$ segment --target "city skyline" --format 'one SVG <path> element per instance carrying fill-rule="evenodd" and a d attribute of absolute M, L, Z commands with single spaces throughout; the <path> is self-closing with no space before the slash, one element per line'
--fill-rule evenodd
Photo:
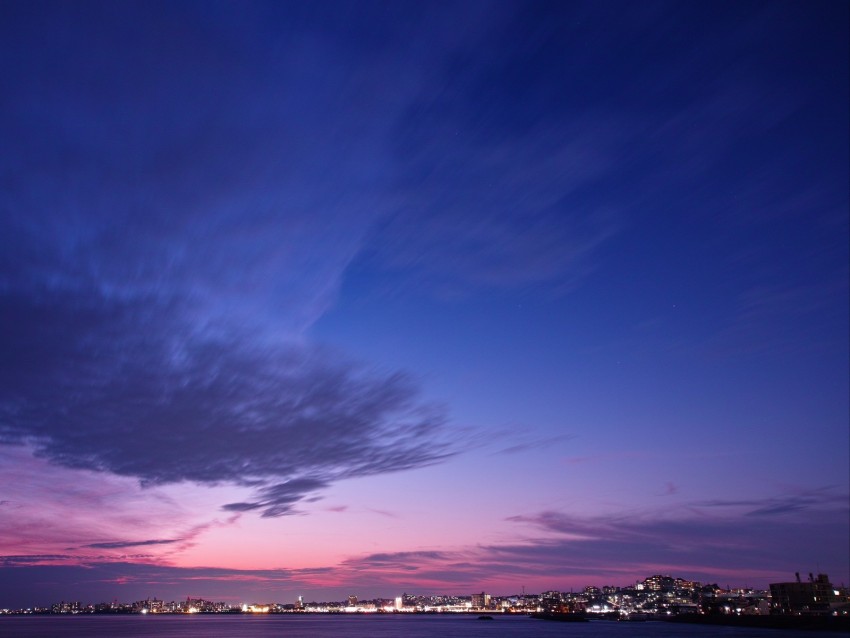
<path fill-rule="evenodd" d="M 634 581 L 651 573 L 682 573 L 695 580 L 763 587 L 796 572 L 828 573 L 835 583 L 850 583 L 850 265 L 849 6 L 839 2 L 597 3 L 498 2 L 420 3 L 10 2 L 0 5 L 0 246 L 0 608 L 56 602 L 76 590 L 91 599 L 236 595 L 247 600 L 334 599 L 392 591 L 540 591 Z"/>
<path fill-rule="evenodd" d="M 633 613 L 647 606 L 679 607 L 686 603 L 704 602 L 710 607 L 726 599 L 747 597 L 772 603 L 769 591 L 750 587 L 722 587 L 716 583 L 702 583 L 677 576 L 655 574 L 628 584 L 590 584 L 576 591 L 549 590 L 537 592 L 516 591 L 511 593 L 403 592 L 397 595 L 364 598 L 352 593 L 340 600 L 310 600 L 299 594 L 294 601 L 248 601 L 232 596 L 217 600 L 195 595 L 176 600 L 168 600 L 152 595 L 132 602 L 115 598 L 102 601 L 62 600 L 45 607 L 29 606 L 14 609 L 0 608 L 0 613 L 13 614 L 41 613 L 50 610 L 54 613 L 145 613 L 149 611 L 168 613 L 228 613 L 236 609 L 266 613 L 306 611 L 320 613 L 345 611 L 349 613 L 388 611 L 437 611 L 456 612 L 498 607 L 514 613 L 538 609 L 547 601 L 580 602 L 592 613 L 602 614 L 620 608 L 621 613 Z M 770 591 L 792 588 L 820 592 L 838 615 L 845 616 L 850 599 L 850 590 L 843 584 L 832 584 L 827 574 L 809 574 L 806 581 L 797 572 L 793 581 L 770 584 Z M 613 596 L 613 608 L 603 608 L 598 603 L 594 609 L 591 604 Z M 695 609 L 689 606 L 674 612 L 680 614 L 694 613 Z"/>

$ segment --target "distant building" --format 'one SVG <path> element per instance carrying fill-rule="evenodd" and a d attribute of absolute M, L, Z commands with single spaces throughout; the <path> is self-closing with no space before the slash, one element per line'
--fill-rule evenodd
<path fill-rule="evenodd" d="M 356 607 L 358 603 L 358 599 L 356 595 L 352 595 L 348 596 L 348 606 L 351 607 Z"/>
<path fill-rule="evenodd" d="M 775 613 L 785 615 L 825 615 L 831 613 L 830 605 L 833 595 L 833 588 L 826 574 L 818 574 L 816 580 L 811 573 L 808 581 L 801 581 L 799 573 L 796 573 L 796 581 L 770 584 L 770 588 L 773 608 Z"/>
<path fill-rule="evenodd" d="M 647 578 L 643 581 L 643 589 L 651 591 L 668 591 L 674 589 L 676 583 L 675 579 L 669 576 L 659 575 L 654 575 Z"/>
<path fill-rule="evenodd" d="M 490 595 L 483 592 L 479 594 L 472 594 L 472 608 L 481 609 L 488 608 L 490 603 Z"/>

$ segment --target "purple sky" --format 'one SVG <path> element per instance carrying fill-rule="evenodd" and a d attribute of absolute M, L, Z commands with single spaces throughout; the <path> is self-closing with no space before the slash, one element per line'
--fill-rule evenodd
<path fill-rule="evenodd" d="M 656 572 L 733 585 L 765 585 L 813 570 L 850 584 L 850 351 L 848 223 L 850 8 L 842 2 L 582 3 L 541 2 L 385 3 L 10 2 L 0 5 L 0 583 L 0 608 L 78 600 L 200 597 L 254 602 L 482 591 L 503 594 L 632 582 Z"/>

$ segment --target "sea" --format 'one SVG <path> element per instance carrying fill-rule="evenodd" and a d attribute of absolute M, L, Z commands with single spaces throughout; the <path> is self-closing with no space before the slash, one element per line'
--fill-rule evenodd
<path fill-rule="evenodd" d="M 283 615 L 141 615 L 11 616 L 0 617 L 0 637 L 37 638 L 113 638 L 155 637 L 160 638 L 484 638 L 703 638 L 810 638 L 846 635 L 826 632 L 686 625 L 657 622 L 623 622 L 596 620 L 584 623 L 567 623 L 539 620 L 521 616 L 494 616 L 492 620 L 480 620 L 474 615 L 316 615 L 287 614 Z"/>

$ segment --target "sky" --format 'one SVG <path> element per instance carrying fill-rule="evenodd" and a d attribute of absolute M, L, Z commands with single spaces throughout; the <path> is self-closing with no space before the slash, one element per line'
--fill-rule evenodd
<path fill-rule="evenodd" d="M 624 584 L 658 573 L 724 585 L 762 587 L 815 571 L 850 585 L 850 368 L 849 221 L 850 6 L 844 2 L 239 2 L 51 2 L 6 0 L 0 11 L 0 607 L 192 596 L 234 602 L 290 602 L 422 593 L 505 594 Z"/>

